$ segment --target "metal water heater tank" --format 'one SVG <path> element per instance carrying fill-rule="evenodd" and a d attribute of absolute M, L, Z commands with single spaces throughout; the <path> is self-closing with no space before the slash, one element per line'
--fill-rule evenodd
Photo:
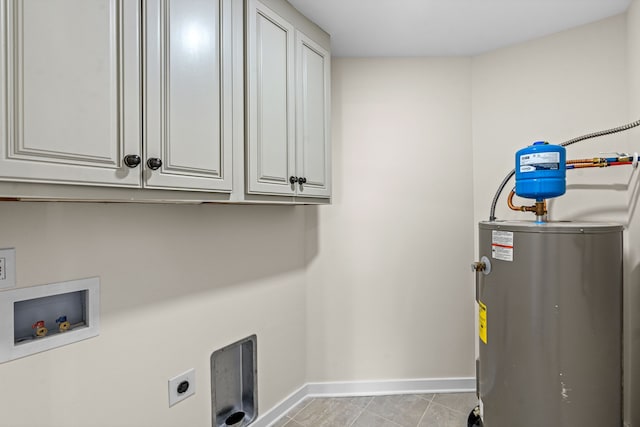
<path fill-rule="evenodd" d="M 622 227 L 618 225 L 562 222 L 540 224 L 531 222 L 492 222 L 479 223 L 479 255 L 487 261 L 487 268 L 476 276 L 476 297 L 479 307 L 479 329 L 478 390 L 484 427 L 618 427 L 622 425 L 622 309 Z"/>

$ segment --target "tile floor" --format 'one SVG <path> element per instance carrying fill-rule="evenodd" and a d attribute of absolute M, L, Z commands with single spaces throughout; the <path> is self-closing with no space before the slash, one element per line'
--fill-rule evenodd
<path fill-rule="evenodd" d="M 476 393 L 448 393 L 443 394 L 395 395 L 383 396 L 308 398 L 299 403 L 280 419 L 270 427 L 467 427 L 467 417 L 477 403 Z"/>

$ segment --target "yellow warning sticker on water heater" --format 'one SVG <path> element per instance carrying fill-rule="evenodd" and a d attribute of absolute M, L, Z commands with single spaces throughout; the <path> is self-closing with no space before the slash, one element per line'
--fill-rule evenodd
<path fill-rule="evenodd" d="M 479 301 L 478 300 L 479 310 L 479 336 L 482 341 L 487 345 L 487 309 L 486 305 Z"/>

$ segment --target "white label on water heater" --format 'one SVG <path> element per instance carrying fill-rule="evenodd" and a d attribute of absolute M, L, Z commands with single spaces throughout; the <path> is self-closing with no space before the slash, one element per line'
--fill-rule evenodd
<path fill-rule="evenodd" d="M 506 261 L 513 261 L 513 254 L 514 250 L 513 239 L 513 232 L 492 230 L 492 258 L 501 260 Z"/>

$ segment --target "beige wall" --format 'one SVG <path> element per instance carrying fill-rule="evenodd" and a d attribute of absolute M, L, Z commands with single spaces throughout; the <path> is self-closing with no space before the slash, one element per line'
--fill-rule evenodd
<path fill-rule="evenodd" d="M 305 382 L 305 211 L 314 207 L 204 206 L 34 203 L 0 203 L 0 246 L 17 248 L 18 285 L 27 286 L 92 276 L 101 276 L 101 329 L 99 337 L 0 365 L 0 425 L 13 427 L 170 426 L 210 426 L 210 403 L 209 356 L 215 350 L 254 333 L 258 333 L 259 405 L 265 411 Z M 168 409 L 167 380 L 191 367 L 196 369 L 196 395 Z"/>
<path fill-rule="evenodd" d="M 332 63 L 334 205 L 319 208 L 317 239 L 318 256 L 310 262 L 307 275 L 308 289 L 308 364 L 310 381 L 334 381 L 425 378 L 468 377 L 474 376 L 473 278 L 468 269 L 473 253 L 470 109 L 470 61 L 466 59 L 338 59 Z"/>

